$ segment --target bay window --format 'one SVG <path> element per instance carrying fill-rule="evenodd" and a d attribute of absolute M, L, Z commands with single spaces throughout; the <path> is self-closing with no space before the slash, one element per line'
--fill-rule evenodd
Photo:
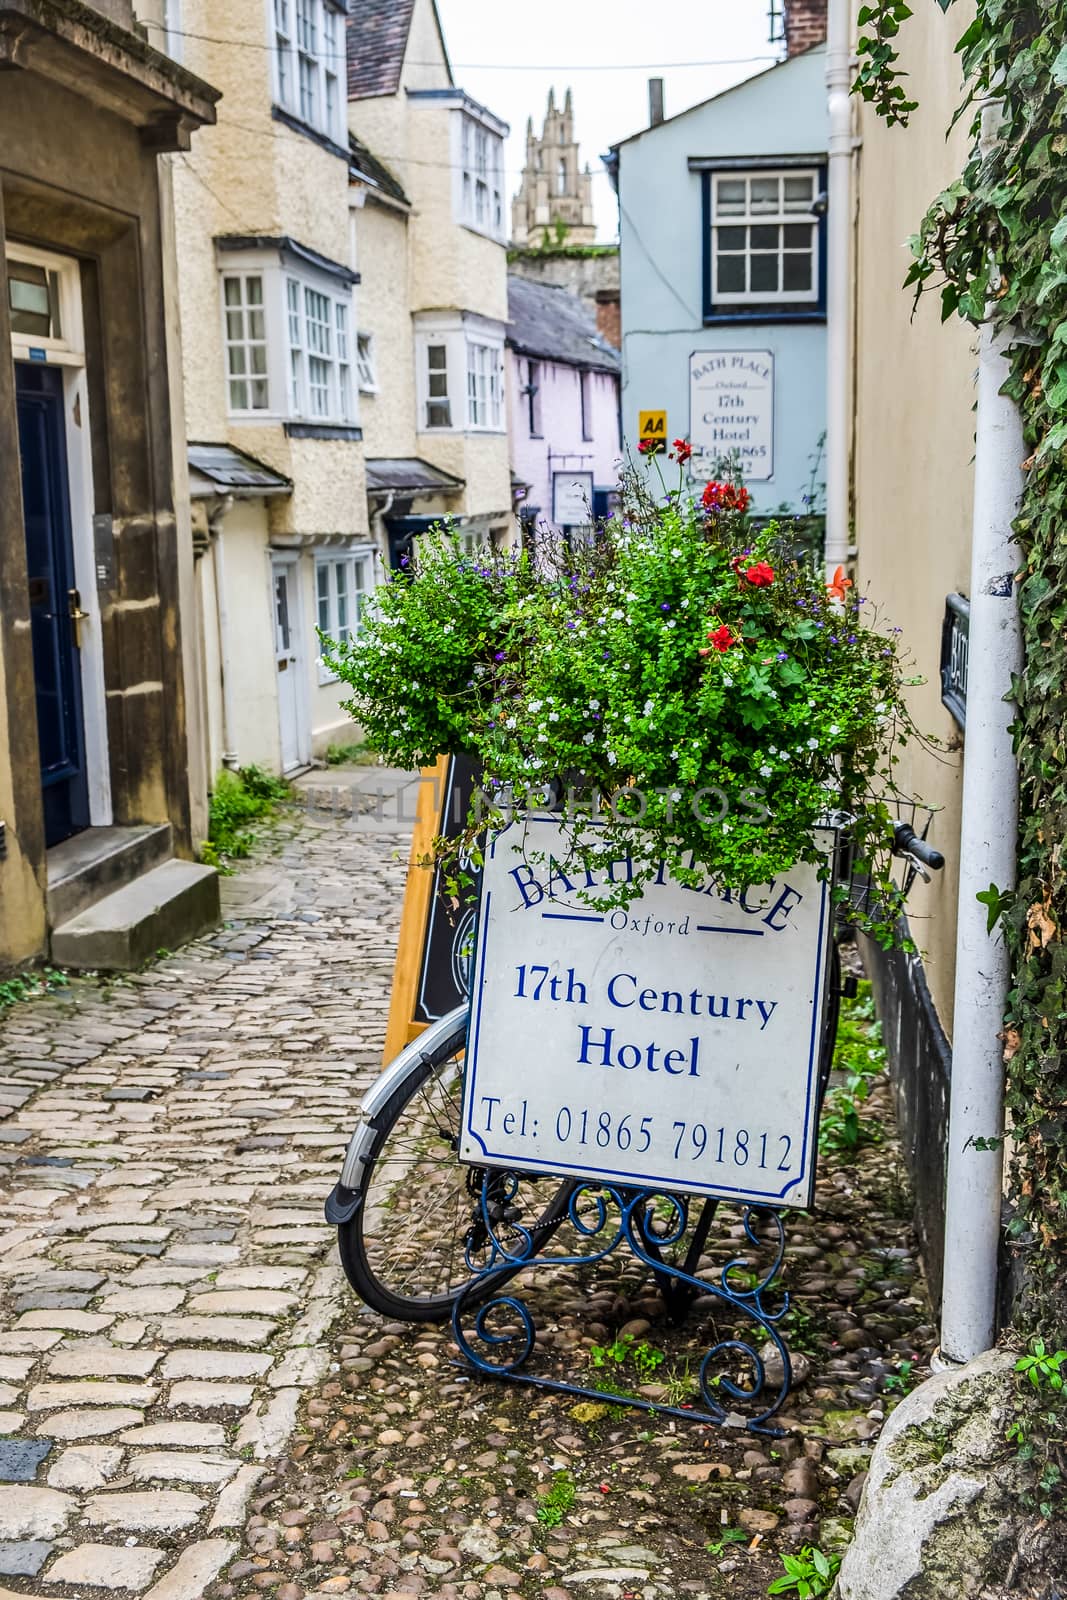
<path fill-rule="evenodd" d="M 489 432 L 502 432 L 506 429 L 504 383 L 504 325 L 472 313 L 428 313 L 416 319 L 416 366 L 418 377 L 419 429 Z"/>
<path fill-rule="evenodd" d="M 343 136 L 340 84 L 345 61 L 344 8 L 340 0 L 272 0 L 273 18 L 274 88 L 277 104 L 308 127 L 336 141 Z"/>
<path fill-rule="evenodd" d="M 463 111 L 460 115 L 460 222 L 502 241 L 504 234 L 503 175 L 503 139 L 483 122 Z"/>

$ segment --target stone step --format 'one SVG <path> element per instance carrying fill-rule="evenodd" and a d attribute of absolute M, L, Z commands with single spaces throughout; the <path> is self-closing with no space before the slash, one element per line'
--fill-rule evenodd
<path fill-rule="evenodd" d="M 90 827 L 47 851 L 47 905 L 49 927 L 56 928 L 111 893 L 169 859 L 173 853 L 170 823 L 123 826 Z"/>
<path fill-rule="evenodd" d="M 105 970 L 133 970 L 162 948 L 173 949 L 219 922 L 219 879 L 214 868 L 173 858 L 150 870 L 53 929 L 51 937 L 52 960 L 65 967 Z"/>

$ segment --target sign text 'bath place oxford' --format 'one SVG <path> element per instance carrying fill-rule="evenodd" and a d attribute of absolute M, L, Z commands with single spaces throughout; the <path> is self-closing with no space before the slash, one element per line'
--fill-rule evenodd
<path fill-rule="evenodd" d="M 660 870 L 638 899 L 625 908 L 598 910 L 578 892 L 624 879 L 633 869 L 627 860 L 607 860 L 595 875 L 573 865 L 557 821 L 537 816 L 513 824 L 492 841 L 486 854 L 465 1085 L 461 1159 L 476 1163 L 591 1177 L 670 1192 L 691 1192 L 794 1207 L 809 1205 L 814 1177 L 818 1077 L 831 920 L 830 888 L 813 865 L 799 865 L 766 886 L 736 894 L 710 881 L 686 888 Z M 819 847 L 831 851 L 834 834 L 819 832 Z"/>
<path fill-rule="evenodd" d="M 774 471 L 774 354 L 768 350 L 695 351 L 690 358 L 690 438 L 698 467 L 712 470 L 716 463 L 736 453 L 740 458 L 745 482 L 770 480 Z"/>

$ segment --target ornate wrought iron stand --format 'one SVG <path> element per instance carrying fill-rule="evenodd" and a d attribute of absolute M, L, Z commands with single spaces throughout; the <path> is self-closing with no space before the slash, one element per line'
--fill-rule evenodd
<path fill-rule="evenodd" d="M 713 1278 L 695 1275 L 718 1202 L 705 1199 L 680 1262 L 665 1260 L 663 1252 L 682 1243 L 689 1226 L 691 1197 L 606 1185 L 594 1179 L 575 1183 L 566 1220 L 579 1239 L 573 1253 L 543 1254 L 536 1227 L 516 1221 L 522 1173 L 486 1172 L 481 1189 L 481 1221 L 489 1242 L 489 1256 L 455 1304 L 451 1325 L 460 1351 L 477 1373 L 579 1398 L 632 1407 L 692 1422 L 737 1428 L 778 1437 L 784 1431 L 771 1423 L 791 1389 L 791 1361 L 778 1325 L 788 1309 L 788 1293 L 776 1289 L 777 1306 L 766 1303 L 784 1257 L 785 1234 L 781 1216 L 766 1208 L 747 1206 L 740 1212 L 746 1234 L 753 1246 L 774 1256 L 769 1267 L 753 1285 L 750 1261 L 739 1255 L 728 1261 Z M 672 1404 L 538 1375 L 524 1369 L 538 1341 L 534 1316 L 512 1283 L 507 1292 L 492 1293 L 493 1277 L 521 1265 L 525 1271 L 559 1270 L 596 1263 L 624 1246 L 653 1273 L 678 1321 L 695 1296 L 713 1296 L 733 1318 L 749 1320 L 762 1338 L 754 1345 L 735 1337 L 718 1341 L 703 1355 L 698 1376 L 699 1397 L 690 1404 Z M 776 1390 L 767 1384 L 767 1368 L 756 1344 L 770 1340 L 781 1360 L 782 1376 Z M 770 1225 L 770 1244 L 756 1232 L 760 1220 Z M 747 1370 L 747 1382 L 734 1376 L 739 1366 Z"/>

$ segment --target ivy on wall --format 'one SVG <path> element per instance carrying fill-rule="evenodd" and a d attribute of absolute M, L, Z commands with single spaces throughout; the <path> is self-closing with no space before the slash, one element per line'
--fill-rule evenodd
<path fill-rule="evenodd" d="M 1020 1327 L 1053 1331 L 1067 1326 L 1067 943 L 1067 531 L 1067 0 L 977 0 L 976 15 L 958 42 L 966 91 L 958 116 L 972 113 L 973 153 L 959 176 L 933 201 L 912 243 L 914 262 L 907 281 L 917 292 L 940 291 L 943 319 L 956 314 L 976 325 L 988 316 L 1007 336 L 1011 375 L 1004 389 L 1020 406 L 1028 451 L 1025 489 L 1014 531 L 1021 554 L 1018 579 L 1024 646 L 1024 669 L 1013 685 L 1013 732 L 1021 783 L 1018 883 L 1014 894 L 989 894 L 991 922 L 999 921 L 1013 961 L 1005 1031 L 1006 1099 L 1011 1125 L 1009 1240 L 1024 1267 L 1013 1315 Z M 902 0 L 879 0 L 861 10 L 860 69 L 855 88 L 890 124 L 905 125 L 915 104 L 908 96 L 894 40 L 911 13 Z M 1000 114 L 996 143 L 983 154 L 977 147 L 982 104 Z M 954 0 L 932 0 L 946 12 Z"/>

